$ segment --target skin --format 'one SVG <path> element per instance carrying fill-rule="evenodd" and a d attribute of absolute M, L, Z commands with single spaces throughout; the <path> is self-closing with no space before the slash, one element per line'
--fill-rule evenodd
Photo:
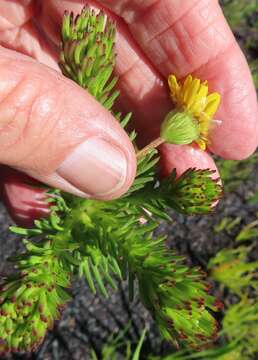
<path fill-rule="evenodd" d="M 43 182 L 81 196 L 105 199 L 117 198 L 126 191 L 133 181 L 136 165 L 134 151 L 127 136 L 112 117 L 90 96 L 76 85 L 61 75 L 57 65 L 60 23 L 64 9 L 79 13 L 85 1 L 39 0 L 22 0 L 16 1 L 0 0 L 0 106 L 0 163 L 19 170 Z M 119 77 L 120 98 L 118 106 L 121 110 L 134 112 L 133 124 L 139 135 L 139 145 L 143 146 L 158 136 L 160 123 L 172 106 L 165 79 L 171 72 L 183 79 L 189 73 L 208 81 L 210 90 L 219 92 L 222 96 L 222 103 L 216 115 L 221 124 L 213 129 L 210 135 L 209 151 L 228 159 L 245 159 L 255 151 L 258 141 L 258 110 L 256 94 L 246 60 L 240 50 L 216 0 L 103 0 L 90 3 L 98 8 L 103 8 L 117 21 L 118 31 L 116 47 L 117 55 L 116 73 Z M 110 186 L 114 191 L 102 193 L 98 187 L 105 181 L 110 173 L 105 173 L 107 165 L 94 168 L 90 174 L 84 173 L 84 163 L 80 157 L 69 157 L 89 137 L 100 138 L 122 151 L 126 159 L 126 170 L 122 182 L 117 186 Z M 24 183 L 24 176 L 17 172 L 8 177 L 8 168 L 1 167 L 3 198 L 11 214 L 18 223 L 28 226 L 31 220 L 39 216 L 35 189 Z M 176 167 L 179 174 L 190 167 L 217 169 L 208 153 L 190 146 L 181 147 L 165 145 L 160 148 L 161 156 L 161 170 L 164 175 Z M 92 169 L 95 165 L 96 148 L 92 147 L 87 157 L 92 156 Z M 27 212 L 26 223 L 16 214 Z M 78 172 L 74 180 L 71 168 Z M 45 208 L 41 215 L 46 213 Z"/>

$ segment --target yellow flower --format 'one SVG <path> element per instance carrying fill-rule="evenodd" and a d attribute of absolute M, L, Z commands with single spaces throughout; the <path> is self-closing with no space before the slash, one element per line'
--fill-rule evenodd
<path fill-rule="evenodd" d="M 201 80 L 197 78 L 194 78 L 190 75 L 188 75 L 184 82 L 180 83 L 174 75 L 170 75 L 168 78 L 168 84 L 170 89 L 170 93 L 171 97 L 177 108 L 180 111 L 186 112 L 190 115 L 197 121 L 199 129 L 199 137 L 195 141 L 201 149 L 205 150 L 208 139 L 208 134 L 212 121 L 212 119 L 217 110 L 220 103 L 220 94 L 216 93 L 208 94 L 208 81 L 201 82 Z"/>

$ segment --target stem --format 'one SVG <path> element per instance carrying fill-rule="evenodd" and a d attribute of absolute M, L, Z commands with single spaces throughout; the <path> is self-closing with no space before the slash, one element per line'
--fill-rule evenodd
<path fill-rule="evenodd" d="M 156 148 L 165 142 L 165 140 L 163 138 L 159 137 L 157 138 L 151 142 L 146 146 L 144 148 L 137 152 L 136 157 L 138 159 L 147 155 L 149 151 L 155 148 Z"/>

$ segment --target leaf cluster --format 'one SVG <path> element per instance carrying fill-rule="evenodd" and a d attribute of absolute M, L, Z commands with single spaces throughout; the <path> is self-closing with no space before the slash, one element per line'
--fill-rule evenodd
<path fill-rule="evenodd" d="M 233 292 L 239 295 L 241 295 L 246 288 L 251 287 L 254 289 L 256 289 L 258 285 L 258 280 L 257 276 L 258 272 L 258 261 L 249 262 L 249 254 L 254 246 L 243 246 L 245 245 L 232 249 L 224 249 L 219 252 L 209 263 L 209 267 L 211 270 L 211 275 L 214 279 L 228 288 Z"/>
<path fill-rule="evenodd" d="M 258 311 L 257 292 L 258 280 L 257 276 L 258 272 L 258 261 L 251 261 L 250 256 L 255 245 L 253 242 L 251 245 L 242 244 L 232 249 L 223 249 L 209 262 L 210 276 L 223 287 L 229 289 L 231 293 L 238 297 L 238 302 L 228 306 L 228 308 L 222 321 L 223 329 L 221 335 L 225 336 L 229 344 L 235 344 L 235 348 L 233 354 L 236 359 L 246 360 L 253 359 L 258 350 L 257 346 L 258 322 Z M 247 230 L 247 225 L 240 232 L 235 241 L 251 241 L 254 237 Z M 229 356 L 226 360 L 232 358 Z"/>
<path fill-rule="evenodd" d="M 254 154 L 248 159 L 240 161 L 236 161 L 230 160 L 219 159 L 216 161 L 223 183 L 225 192 L 231 192 L 237 189 L 238 186 L 242 184 L 246 180 L 247 180 L 251 173 L 255 170 L 257 165 L 258 155 Z"/>

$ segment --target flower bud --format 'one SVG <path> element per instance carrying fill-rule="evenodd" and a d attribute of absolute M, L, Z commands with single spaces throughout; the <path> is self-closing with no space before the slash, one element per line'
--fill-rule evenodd
<path fill-rule="evenodd" d="M 174 110 L 169 112 L 165 118 L 161 126 L 161 131 L 160 135 L 167 143 L 181 145 L 190 144 L 195 141 L 197 141 L 200 135 L 199 127 L 197 122 L 192 115 L 186 112 L 179 112 L 178 110 Z"/>

